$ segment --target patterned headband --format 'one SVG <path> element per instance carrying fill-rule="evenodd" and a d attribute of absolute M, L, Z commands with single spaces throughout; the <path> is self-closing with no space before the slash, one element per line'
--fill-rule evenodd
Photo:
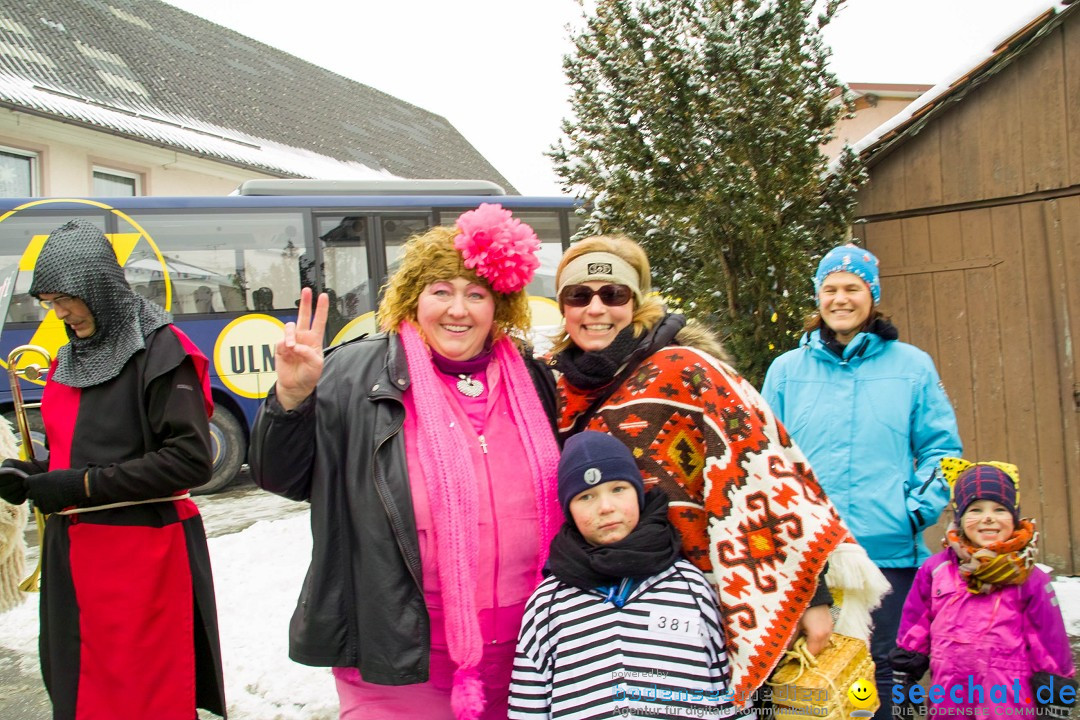
<path fill-rule="evenodd" d="M 571 260 L 562 270 L 557 294 L 560 295 L 565 287 L 592 281 L 604 281 L 627 286 L 632 290 L 638 305 L 642 304 L 643 298 L 640 286 L 638 273 L 631 264 L 614 254 L 605 252 L 589 252 Z"/>

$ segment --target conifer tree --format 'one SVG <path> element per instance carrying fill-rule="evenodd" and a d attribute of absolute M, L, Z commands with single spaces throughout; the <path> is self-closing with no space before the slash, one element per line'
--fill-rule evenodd
<path fill-rule="evenodd" d="M 623 232 L 645 245 L 653 267 L 654 286 L 675 305 L 719 330 L 738 369 L 758 384 L 773 357 L 795 345 L 804 315 L 814 306 L 810 279 L 814 263 L 826 249 L 844 240 L 852 216 L 855 190 L 863 175 L 855 155 L 846 149 L 830 174 L 820 148 L 850 104 L 826 66 L 828 54 L 820 33 L 844 0 L 832 0 L 815 13 L 813 0 L 596 0 L 563 63 L 573 94 L 573 118 L 563 121 L 564 137 L 550 152 L 566 190 L 586 199 L 591 210 L 582 232 L 589 234 Z"/>

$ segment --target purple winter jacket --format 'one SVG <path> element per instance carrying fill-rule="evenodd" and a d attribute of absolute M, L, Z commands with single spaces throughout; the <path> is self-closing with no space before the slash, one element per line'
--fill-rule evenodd
<path fill-rule="evenodd" d="M 1031 713 L 1035 705 L 1030 683 L 1033 673 L 1041 671 L 1072 678 L 1074 670 L 1069 644 L 1058 602 L 1048 575 L 1036 566 L 1022 585 L 1006 586 L 992 593 L 975 595 L 969 592 L 959 570 L 956 556 L 949 548 L 930 557 L 919 569 L 904 606 L 897 642 L 900 647 L 930 656 L 931 684 L 944 687 L 935 694 L 932 688 L 927 702 L 932 712 L 941 713 L 948 707 L 1025 708 Z"/>

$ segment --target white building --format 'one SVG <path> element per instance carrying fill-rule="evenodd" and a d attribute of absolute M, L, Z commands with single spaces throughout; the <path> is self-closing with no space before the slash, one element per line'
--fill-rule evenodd
<path fill-rule="evenodd" d="M 0 5 L 0 196 L 214 195 L 227 193 L 246 179 L 280 177 L 337 179 L 400 178 L 472 178 L 490 180 L 513 192 L 507 180 L 443 118 L 156 0 L 22 0 Z"/>

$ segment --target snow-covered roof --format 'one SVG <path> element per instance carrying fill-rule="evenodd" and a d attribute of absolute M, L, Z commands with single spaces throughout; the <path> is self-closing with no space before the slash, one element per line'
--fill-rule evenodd
<path fill-rule="evenodd" d="M 274 175 L 333 179 L 466 177 L 489 180 L 512 191 L 509 182 L 444 118 L 156 0 L 23 0 L 0 7 L 0 107 L 31 113 Z"/>
<path fill-rule="evenodd" d="M 88 126 L 108 130 L 115 134 L 227 163 L 276 175 L 332 179 L 384 178 L 397 176 L 355 161 L 342 161 L 299 148 L 286 146 L 263 138 L 257 138 L 231 129 L 221 128 L 189 118 L 169 117 L 165 114 L 126 110 L 105 105 L 87 98 L 76 97 L 62 90 L 46 88 L 27 80 L 0 73 L 0 103 L 18 107 L 21 111 L 69 120 Z"/>
<path fill-rule="evenodd" d="M 969 57 L 947 76 L 945 81 L 929 89 L 904 109 L 852 145 L 853 150 L 860 155 L 868 166 L 873 166 L 906 139 L 917 134 L 934 117 L 994 76 L 1061 24 L 1068 15 L 1080 8 L 1080 3 L 1073 0 L 1061 0 L 1032 18 L 1018 29 L 999 39 L 984 46 L 973 48 Z"/>

